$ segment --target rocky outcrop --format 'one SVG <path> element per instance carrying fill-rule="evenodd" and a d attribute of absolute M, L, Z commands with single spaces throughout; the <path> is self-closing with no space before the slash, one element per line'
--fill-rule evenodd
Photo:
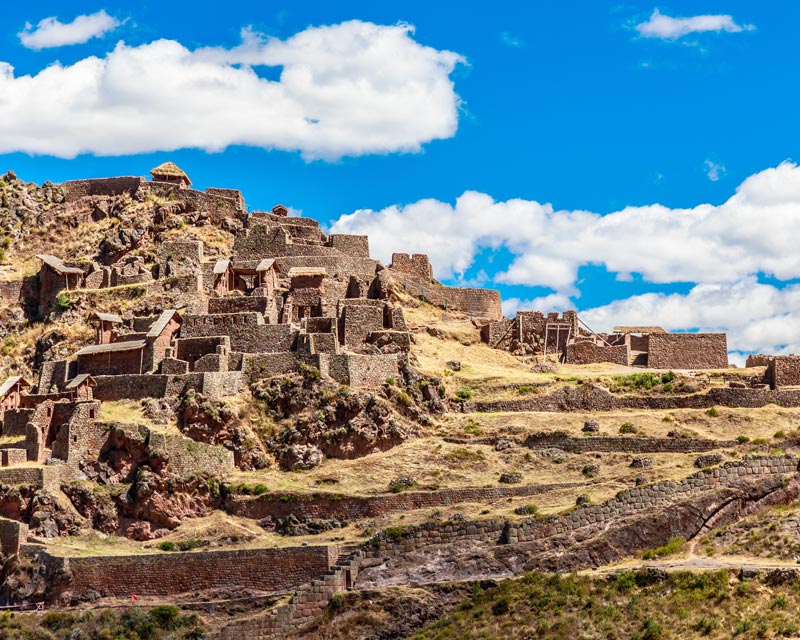
<path fill-rule="evenodd" d="M 263 469 L 269 465 L 269 457 L 262 444 L 252 431 L 241 424 L 238 414 L 227 404 L 223 401 L 206 398 L 201 394 L 190 392 L 182 398 L 177 412 L 178 426 L 183 434 L 197 441 L 222 446 L 234 453 L 234 461 L 237 467 L 244 470 Z"/>
<path fill-rule="evenodd" d="M 273 418 L 279 421 L 281 430 L 267 442 L 267 446 L 284 469 L 306 468 L 322 461 L 320 453 L 328 457 L 350 459 L 389 449 L 403 442 L 414 433 L 414 425 L 404 419 L 387 399 L 372 392 L 350 390 L 312 375 L 290 375 L 260 380 L 251 387 L 253 395 Z"/>

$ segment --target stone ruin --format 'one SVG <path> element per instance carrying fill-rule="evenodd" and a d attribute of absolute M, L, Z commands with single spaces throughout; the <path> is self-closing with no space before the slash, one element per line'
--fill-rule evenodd
<path fill-rule="evenodd" d="M 278 204 L 270 211 L 247 212 L 241 192 L 230 189 L 193 190 L 188 176 L 171 162 L 152 169 L 152 181 L 131 177 L 71 181 L 62 185 L 68 207 L 89 201 L 102 210 L 102 196 L 126 195 L 141 201 L 153 195 L 165 198 L 171 206 L 214 221 L 235 234 L 232 254 L 207 258 L 205 243 L 191 236 L 161 242 L 154 264 L 134 253 L 124 252 L 108 265 L 93 263 L 87 266 L 59 256 L 41 254 L 34 307 L 43 318 L 59 307 L 64 295 L 77 290 L 83 293 L 115 287 L 138 286 L 145 292 L 179 291 L 184 305 L 146 317 L 97 312 L 86 319 L 95 326 L 95 341 L 66 359 L 43 362 L 35 385 L 19 377 L 9 378 L 0 390 L 4 410 L 2 434 L 26 437 L 26 449 L 3 449 L 4 465 L 27 460 L 39 462 L 66 450 L 56 444 L 74 416 L 96 416 L 98 401 L 181 396 L 192 389 L 212 399 L 235 394 L 259 378 L 295 372 L 311 366 L 342 385 L 372 388 L 399 377 L 412 341 L 401 306 L 392 301 L 395 289 L 444 308 L 489 320 L 502 317 L 498 291 L 446 287 L 434 279 L 428 256 L 396 254 L 388 268 L 371 258 L 367 236 L 324 233 L 316 220 L 289 216 L 286 206 Z M 25 297 L 24 291 L 5 287 L 3 298 Z"/>
<path fill-rule="evenodd" d="M 519 311 L 514 319 L 508 318 L 486 323 L 481 328 L 481 339 L 492 347 L 509 351 L 516 355 L 556 356 L 560 362 L 571 364 L 611 363 L 626 366 L 637 366 L 658 369 L 719 369 L 728 367 L 727 339 L 725 333 L 669 333 L 660 327 L 644 326 L 617 326 L 612 333 L 596 333 L 580 320 L 576 311 L 568 310 L 561 314 L 532 311 Z"/>

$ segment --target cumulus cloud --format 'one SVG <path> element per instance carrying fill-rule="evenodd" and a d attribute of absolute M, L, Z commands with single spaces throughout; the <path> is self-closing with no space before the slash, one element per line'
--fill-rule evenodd
<path fill-rule="evenodd" d="M 709 32 L 722 32 L 737 33 L 755 29 L 754 25 L 736 23 L 731 15 L 699 15 L 690 17 L 676 18 L 668 16 L 655 9 L 648 20 L 639 24 L 635 28 L 642 37 L 675 40 L 689 34 Z"/>
<path fill-rule="evenodd" d="M 54 64 L 33 75 L 15 76 L 12 65 L 0 61 L 0 153 L 21 152 L 69 157 L 79 154 L 120 155 L 193 147 L 215 152 L 235 144 L 302 152 L 306 158 L 333 159 L 348 155 L 418 151 L 423 143 L 455 135 L 460 102 L 449 74 L 464 59 L 456 53 L 424 46 L 415 41 L 411 25 L 382 26 L 357 20 L 331 26 L 311 27 L 285 40 L 267 38 L 245 29 L 241 45 L 230 49 L 214 47 L 191 50 L 173 40 L 161 40 L 133 48 L 120 42 L 105 58 L 89 57 L 68 66 Z M 259 67 L 282 67 L 279 81 L 268 80 L 257 73 Z"/>
<path fill-rule="evenodd" d="M 727 201 L 717 206 L 702 204 L 686 209 L 673 209 L 657 204 L 628 208 L 605 215 L 584 211 L 555 210 L 552 205 L 529 200 L 494 201 L 489 195 L 468 190 L 452 204 L 432 199 L 376 211 L 362 210 L 341 217 L 331 227 L 334 232 L 369 234 L 372 248 L 379 258 L 388 262 L 392 250 L 427 253 L 439 277 L 449 279 L 467 271 L 480 251 L 504 248 L 515 257 L 506 270 L 491 274 L 496 283 L 547 287 L 558 293 L 573 295 L 580 266 L 595 265 L 628 279 L 633 273 L 652 283 L 693 282 L 734 282 L 761 272 L 784 281 L 800 277 L 800 256 L 794 239 L 800 232 L 800 169 L 795 163 L 787 162 L 748 177 Z"/>
<path fill-rule="evenodd" d="M 729 349 L 736 354 L 757 352 L 776 354 L 800 353 L 800 285 L 792 284 L 782 288 L 758 282 L 756 278 L 751 277 L 732 283 L 698 284 L 686 294 L 649 293 L 635 296 L 599 307 L 581 311 L 581 317 L 597 331 L 610 331 L 614 325 L 627 325 L 654 324 L 669 330 L 727 331 Z"/>
<path fill-rule="evenodd" d="M 49 17 L 40 21 L 35 27 L 28 22 L 18 36 L 22 45 L 29 49 L 38 50 L 69 45 L 82 44 L 93 38 L 102 36 L 116 29 L 121 23 L 115 18 L 109 15 L 104 9 L 95 13 L 76 17 L 72 22 L 62 23 L 55 17 Z"/>

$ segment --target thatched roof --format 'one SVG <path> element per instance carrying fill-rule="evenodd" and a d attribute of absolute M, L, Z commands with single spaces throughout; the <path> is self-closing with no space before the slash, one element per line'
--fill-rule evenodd
<path fill-rule="evenodd" d="M 97 312 L 91 314 L 90 320 L 96 320 L 104 322 L 109 322 L 117 324 L 123 323 L 123 318 L 116 314 Z"/>
<path fill-rule="evenodd" d="M 289 278 L 302 277 L 323 277 L 327 276 L 327 272 L 325 268 L 319 267 L 294 267 L 289 269 L 288 274 Z"/>
<path fill-rule="evenodd" d="M 151 176 L 155 179 L 160 176 L 175 178 L 184 178 L 188 184 L 192 184 L 187 174 L 175 164 L 170 161 L 168 161 L 154 168 L 150 172 Z"/>
<path fill-rule="evenodd" d="M 615 326 L 613 329 L 613 333 L 620 334 L 634 334 L 638 333 L 645 334 L 664 334 L 668 332 L 661 327 L 655 326 Z"/>

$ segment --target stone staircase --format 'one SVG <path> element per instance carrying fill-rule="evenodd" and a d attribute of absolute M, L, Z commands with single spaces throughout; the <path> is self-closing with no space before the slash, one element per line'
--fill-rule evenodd
<path fill-rule="evenodd" d="M 262 614 L 232 623 L 224 628 L 214 637 L 220 640 L 273 640 L 294 638 L 309 625 L 321 617 L 334 593 L 352 589 L 363 554 L 357 547 L 343 545 L 340 549 L 337 559 L 325 575 L 296 590 L 288 602 L 277 606 Z"/>
<path fill-rule="evenodd" d="M 631 350 L 629 362 L 630 366 L 643 367 L 647 367 L 648 363 L 648 356 L 647 352 L 636 351 Z"/>

